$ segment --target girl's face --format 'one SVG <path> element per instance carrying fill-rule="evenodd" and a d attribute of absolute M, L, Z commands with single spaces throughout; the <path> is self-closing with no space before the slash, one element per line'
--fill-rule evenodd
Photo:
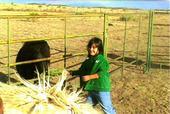
<path fill-rule="evenodd" d="M 95 44 L 91 44 L 93 45 L 88 49 L 90 50 L 88 50 L 90 55 L 93 56 L 97 55 L 99 53 L 98 46 L 97 48 Z"/>

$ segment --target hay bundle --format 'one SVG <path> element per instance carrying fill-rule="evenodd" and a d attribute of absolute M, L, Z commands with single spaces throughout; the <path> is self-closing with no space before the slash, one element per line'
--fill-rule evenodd
<path fill-rule="evenodd" d="M 99 114 L 99 112 L 93 109 L 89 104 L 85 103 L 80 103 L 83 101 L 82 97 L 78 97 L 82 90 L 70 92 L 66 90 L 66 86 L 62 88 L 63 84 L 63 83 L 67 76 L 67 72 L 65 69 L 62 74 L 61 78 L 55 85 L 51 86 L 49 82 L 49 77 L 46 81 L 45 76 L 44 74 L 43 77 L 43 81 L 40 80 L 40 76 L 38 73 L 38 81 L 39 81 L 38 85 L 35 85 L 21 78 L 16 73 L 17 78 L 26 86 L 13 86 L 2 83 L 0 83 L 0 90 L 1 96 L 4 102 L 4 113 L 7 114 L 58 114 Z"/>

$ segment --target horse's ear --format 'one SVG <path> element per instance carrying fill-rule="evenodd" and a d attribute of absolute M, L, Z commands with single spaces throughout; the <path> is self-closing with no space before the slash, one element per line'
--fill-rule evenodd
<path fill-rule="evenodd" d="M 1 97 L 0 100 L 0 114 L 3 114 L 3 103 Z"/>

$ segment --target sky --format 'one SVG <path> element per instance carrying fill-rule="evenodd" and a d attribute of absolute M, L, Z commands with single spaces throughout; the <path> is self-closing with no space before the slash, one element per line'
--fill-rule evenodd
<path fill-rule="evenodd" d="M 118 7 L 131 8 L 148 9 L 170 9 L 170 0 L 0 0 L 0 3 L 19 3 L 23 4 L 28 3 L 34 3 L 51 4 L 56 4 L 72 6 L 85 7 L 111 7 L 115 8 Z"/>

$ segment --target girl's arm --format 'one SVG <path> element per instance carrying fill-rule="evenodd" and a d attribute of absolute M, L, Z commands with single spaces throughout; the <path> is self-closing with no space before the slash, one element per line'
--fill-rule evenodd
<path fill-rule="evenodd" d="M 87 81 L 92 79 L 96 79 L 99 78 L 98 74 L 97 73 L 95 74 L 82 76 L 83 81 Z"/>
<path fill-rule="evenodd" d="M 83 74 L 83 71 L 79 70 L 75 70 L 73 71 L 72 70 L 68 71 L 69 73 L 68 74 L 72 76 L 81 75 L 82 72 Z"/>

